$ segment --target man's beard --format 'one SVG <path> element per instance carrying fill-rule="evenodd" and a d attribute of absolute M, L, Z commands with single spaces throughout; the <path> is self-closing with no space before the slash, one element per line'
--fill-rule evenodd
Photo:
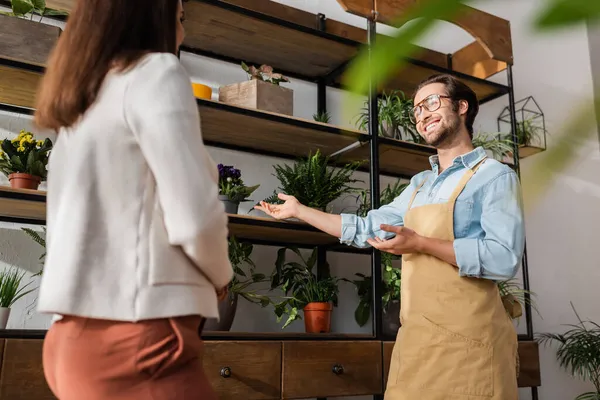
<path fill-rule="evenodd" d="M 437 148 L 444 144 L 451 143 L 458 133 L 460 126 L 460 122 L 457 118 L 453 118 L 449 123 L 449 125 L 442 127 L 440 131 L 437 136 L 429 138 L 425 137 L 426 143 L 431 146 Z"/>

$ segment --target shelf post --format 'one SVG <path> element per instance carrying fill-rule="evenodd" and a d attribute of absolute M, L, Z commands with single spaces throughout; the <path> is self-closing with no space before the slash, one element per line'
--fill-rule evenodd
<path fill-rule="evenodd" d="M 368 91 L 368 113 L 369 117 L 368 130 L 370 137 L 370 194 L 371 208 L 376 210 L 380 205 L 379 157 L 378 144 L 379 146 L 378 129 L 379 124 L 378 117 L 378 96 L 377 83 L 374 78 L 371 78 Z M 373 247 L 371 260 L 373 301 L 372 308 L 373 331 L 374 335 L 377 339 L 381 339 L 382 335 L 382 313 L 381 290 L 382 283 L 381 260 L 381 253 Z M 372 48 L 375 44 L 376 36 L 376 13 L 374 10 L 373 17 L 367 20 L 368 46 L 370 66 L 373 57 Z"/>
<path fill-rule="evenodd" d="M 519 178 L 520 178 L 519 144 L 517 132 L 516 110 L 515 105 L 514 87 L 512 71 L 512 65 L 508 63 L 507 70 L 507 74 L 508 86 L 510 121 L 513 146 L 513 158 L 514 168 Z M 527 340 L 533 340 L 533 328 L 530 302 L 530 296 L 528 292 L 530 288 L 527 257 L 527 246 L 525 240 L 525 246 L 522 261 L 523 287 L 526 292 L 524 295 L 525 299 L 525 314 L 527 333 Z M 531 387 L 532 400 L 538 400 L 538 391 L 536 386 Z"/>

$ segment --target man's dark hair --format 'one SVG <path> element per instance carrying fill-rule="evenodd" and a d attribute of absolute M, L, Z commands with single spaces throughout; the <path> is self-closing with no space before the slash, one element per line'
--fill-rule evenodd
<path fill-rule="evenodd" d="M 479 104 L 475 92 L 468 86 L 453 76 L 448 74 L 436 74 L 420 82 L 415 91 L 413 97 L 422 88 L 427 85 L 435 83 L 440 83 L 444 84 L 448 96 L 451 98 L 454 112 L 458 110 L 458 104 L 459 100 L 463 100 L 467 101 L 468 105 L 465 122 L 466 128 L 472 140 L 473 137 L 473 124 L 479 109 Z"/>

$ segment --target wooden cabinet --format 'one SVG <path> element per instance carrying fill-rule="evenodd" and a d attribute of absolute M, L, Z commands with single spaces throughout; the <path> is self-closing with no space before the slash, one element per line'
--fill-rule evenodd
<path fill-rule="evenodd" d="M 372 394 L 381 393 L 382 364 L 381 359 L 381 342 L 377 341 L 292 341 L 283 343 L 283 361 L 282 394 L 284 399 L 294 399 L 316 397 L 329 397 Z"/>
<path fill-rule="evenodd" d="M 393 343 L 370 340 L 300 340 L 228 341 L 205 340 L 203 360 L 205 373 L 221 400 L 266 400 L 369 395 L 383 393 L 387 379 Z M 43 341 L 39 339 L 0 339 L 1 368 L 0 373 L 0 400 L 55 400 L 45 381 L 42 364 L 42 351 Z M 519 342 L 521 360 L 521 373 L 519 380 L 519 387 L 541 386 L 538 347 L 535 342 Z"/>

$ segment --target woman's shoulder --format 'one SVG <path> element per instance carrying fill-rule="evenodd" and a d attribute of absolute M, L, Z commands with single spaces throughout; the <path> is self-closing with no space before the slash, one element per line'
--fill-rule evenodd
<path fill-rule="evenodd" d="M 138 76 L 156 77 L 158 75 L 165 75 L 167 76 L 172 74 L 179 75 L 186 75 L 186 72 L 177 56 L 171 53 L 157 52 L 153 52 L 142 56 L 138 62 L 130 69 L 129 73 Z"/>

